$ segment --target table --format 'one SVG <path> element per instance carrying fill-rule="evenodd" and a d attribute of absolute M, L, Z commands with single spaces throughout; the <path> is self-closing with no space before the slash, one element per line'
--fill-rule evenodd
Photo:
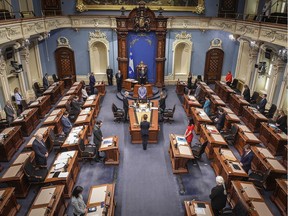
<path fill-rule="evenodd" d="M 56 106 L 56 108 L 63 108 L 68 109 L 66 108 L 70 107 L 70 104 L 73 98 L 73 95 L 69 95 L 65 96 L 60 100 Z"/>
<path fill-rule="evenodd" d="M 253 150 L 254 156 L 251 165 L 251 169 L 257 171 L 264 172 L 262 173 L 267 173 L 268 171 L 268 175 L 263 185 L 266 190 L 274 190 L 276 186 L 276 180 L 274 179 L 281 178 L 287 174 L 287 171 L 285 167 L 275 158 L 274 157 L 268 149 L 259 147 L 252 147 L 252 152 Z"/>
<path fill-rule="evenodd" d="M 66 151 L 68 152 L 63 152 L 58 154 L 55 159 L 51 167 L 45 180 L 45 183 L 49 183 L 55 185 L 65 185 L 64 190 L 64 197 L 69 199 L 72 195 L 72 191 L 77 179 L 79 171 L 80 171 L 80 167 L 77 159 L 78 151 Z"/>
<path fill-rule="evenodd" d="M 259 215 L 260 216 L 265 215 L 269 216 L 269 215 L 273 216 L 273 215 L 269 207 L 265 202 L 262 196 L 252 182 L 238 181 L 232 181 L 232 185 L 231 190 L 229 197 L 230 203 L 233 209 L 240 201 L 244 209 L 240 209 L 243 211 L 248 215 L 251 216 L 255 216 Z"/>
<path fill-rule="evenodd" d="M 65 111 L 65 108 L 59 108 L 61 109 L 56 109 L 51 112 L 49 116 L 45 119 L 42 126 L 54 126 L 54 130 L 55 134 L 61 134 L 63 130 L 63 126 L 61 120 L 62 117 Z"/>
<path fill-rule="evenodd" d="M 13 126 L 21 126 L 22 135 L 25 136 L 29 136 L 32 132 L 37 126 L 40 121 L 39 120 L 38 113 L 38 109 L 36 108 L 29 108 L 31 109 L 27 109 L 20 114 L 11 124 Z"/>
<path fill-rule="evenodd" d="M 242 119 L 244 123 L 248 126 L 253 133 L 258 132 L 259 132 L 260 127 L 260 123 L 263 122 L 267 122 L 268 120 L 265 116 L 260 113 L 256 108 L 250 107 L 246 106 L 248 107 L 244 107 L 242 115 Z"/>
<path fill-rule="evenodd" d="M 184 93 L 185 87 L 187 86 L 186 82 L 182 81 L 180 81 L 178 80 L 176 84 L 176 94 L 181 95 L 185 94 Z"/>
<path fill-rule="evenodd" d="M 186 209 L 186 215 L 189 216 L 212 216 L 214 215 L 213 212 L 210 202 L 198 201 L 192 200 L 194 201 L 184 201 L 185 211 Z M 197 214 L 198 210 L 200 212 L 202 212 Z M 204 208 L 202 207 L 203 205 L 205 206 Z"/>
<path fill-rule="evenodd" d="M 231 125 L 234 123 L 240 123 L 240 118 L 236 115 L 234 113 L 231 109 L 226 107 L 222 107 L 223 110 L 226 115 L 225 118 L 224 126 L 224 130 L 226 130 L 226 131 L 230 129 L 231 129 Z"/>
<path fill-rule="evenodd" d="M 3 216 L 7 215 L 11 216 L 15 216 L 20 209 L 21 206 L 18 204 L 14 194 L 15 188 L 11 187 L 7 188 L 1 188 L 0 191 L 0 195 L 2 198 L 0 201 L 0 215 L 4 215 Z"/>
<path fill-rule="evenodd" d="M 39 119 L 40 118 L 44 118 L 47 113 L 48 113 L 51 108 L 51 106 L 50 95 L 46 95 L 39 97 L 35 100 L 37 101 L 32 102 L 29 106 L 29 108 L 38 108 Z"/>
<path fill-rule="evenodd" d="M 71 95 L 76 96 L 80 97 L 78 98 L 81 99 L 82 97 L 82 90 L 81 92 L 82 87 L 82 83 L 80 82 L 75 82 L 66 93 L 65 96 Z"/>
<path fill-rule="evenodd" d="M 211 124 L 213 123 L 211 119 L 209 117 L 204 111 L 202 108 L 197 108 L 193 107 L 191 108 L 192 118 L 193 118 L 195 127 L 194 126 L 194 131 L 197 135 L 200 134 L 201 127 L 199 126 L 202 124 Z"/>
<path fill-rule="evenodd" d="M 3 130 L 0 134 L 0 161 L 9 161 L 17 150 L 18 150 L 21 145 L 24 141 L 20 128 L 20 126 L 16 126 L 14 127 L 10 127 Z"/>
<path fill-rule="evenodd" d="M 96 82 L 94 86 L 98 91 L 98 93 L 100 96 L 104 96 L 106 92 L 105 87 L 105 85 L 103 81 L 101 82 Z"/>
<path fill-rule="evenodd" d="M 191 107 L 197 107 L 201 108 L 202 106 L 194 96 L 188 95 L 184 95 L 183 105 L 184 111 L 185 111 L 187 116 L 190 117 L 191 117 Z"/>
<path fill-rule="evenodd" d="M 136 103 L 135 103 L 131 100 L 129 100 L 129 108 L 128 112 L 129 116 L 129 130 L 131 137 L 131 143 L 136 144 L 140 144 L 142 143 L 142 139 L 140 131 L 140 127 L 141 119 L 144 114 L 148 114 L 148 120 L 150 123 L 149 134 L 149 138 L 148 143 L 158 143 L 158 134 L 160 130 L 160 128 L 158 124 L 158 100 L 152 100 L 150 103 L 150 110 L 148 107 L 147 109 L 148 105 L 147 103 L 139 103 L 139 108 L 136 108 Z"/>
<path fill-rule="evenodd" d="M 216 93 L 204 82 L 198 82 L 200 86 L 200 90 L 198 98 L 200 101 L 200 99 L 204 99 L 205 95 L 209 95 L 210 96 Z"/>
<path fill-rule="evenodd" d="M 287 198 L 288 194 L 287 189 L 288 181 L 284 179 L 276 179 L 276 187 L 272 194 L 271 199 L 276 205 L 280 210 L 283 216 L 287 215 Z"/>
<path fill-rule="evenodd" d="M 219 132 L 215 126 L 211 125 L 206 125 L 206 126 L 202 124 L 201 127 L 200 137 L 199 139 L 201 143 L 202 144 L 207 141 L 208 142 L 206 148 L 205 147 L 205 152 L 207 156 L 208 159 L 213 159 L 214 155 L 214 151 L 213 148 L 216 147 L 221 147 L 228 148 L 228 146 L 226 142 Z"/>
<path fill-rule="evenodd" d="M 88 127 L 88 136 L 90 136 L 92 135 L 92 131 L 95 123 L 95 119 L 93 118 L 95 110 L 91 107 L 86 107 L 88 108 L 83 109 L 78 116 L 74 123 L 74 126 L 78 126 L 87 125 Z"/>
<path fill-rule="evenodd" d="M 119 163 L 119 140 L 118 136 L 113 136 L 105 138 L 104 138 L 99 149 L 99 151 L 104 152 L 105 154 L 105 164 L 107 164 L 118 165 Z"/>
<path fill-rule="evenodd" d="M 115 191 L 115 185 L 113 184 L 101 184 L 103 185 L 92 186 L 90 189 L 87 203 L 87 207 L 89 208 L 96 207 L 96 211 L 87 213 L 86 216 L 104 215 L 109 216 L 114 216 L 115 208 L 115 201 L 114 197 Z"/>
<path fill-rule="evenodd" d="M 84 140 L 84 144 L 88 144 L 88 126 L 86 125 L 82 125 L 84 126 L 74 126 L 71 130 L 66 139 L 62 145 L 61 148 L 63 149 L 67 149 L 68 151 L 75 150 L 79 150 L 79 148 L 78 146 L 81 140 Z M 78 154 L 78 157 L 81 157 L 81 154 Z"/>
<path fill-rule="evenodd" d="M 94 116 L 92 117 L 96 118 L 98 116 L 100 109 L 100 96 L 98 95 L 90 95 L 82 106 L 83 110 L 84 109 L 88 107 L 92 107 L 95 109 Z"/>
<path fill-rule="evenodd" d="M 144 87 L 146 87 L 147 93 L 146 97 L 149 98 L 153 97 L 152 85 L 150 84 L 145 84 Z M 138 89 L 142 86 L 138 84 L 136 84 L 134 85 L 133 96 L 134 98 L 138 98 L 139 97 L 138 94 Z"/>
<path fill-rule="evenodd" d="M 216 95 L 212 95 L 210 96 L 211 106 L 211 113 L 213 114 L 217 113 L 217 110 L 219 106 L 221 107 L 225 107 L 226 105 L 226 103 L 220 99 L 220 97 Z"/>
<path fill-rule="evenodd" d="M 245 99 L 244 100 L 242 96 L 234 94 L 233 93 L 230 97 L 229 105 L 236 115 L 241 116 L 243 112 L 244 107 L 249 105 L 249 101 L 248 103 Z"/>
<path fill-rule="evenodd" d="M 271 151 L 273 155 L 282 155 L 284 150 L 284 147 L 287 143 L 288 139 L 286 134 L 280 130 L 277 129 L 275 125 L 262 122 L 261 123 L 259 135 L 259 138 L 266 147 Z"/>
<path fill-rule="evenodd" d="M 123 82 L 123 89 L 128 91 L 132 91 L 134 87 L 134 85 L 138 83 L 138 81 L 133 79 L 125 79 Z"/>
<path fill-rule="evenodd" d="M 27 215 L 28 216 L 32 216 L 51 215 L 64 215 L 65 212 L 67 208 L 63 194 L 64 194 L 64 185 L 58 185 L 56 186 L 52 186 L 42 187 L 38 193 Z"/>
<path fill-rule="evenodd" d="M 194 157 L 190 146 L 183 135 L 171 134 L 169 136 L 170 142 L 169 149 L 169 153 L 172 166 L 172 172 L 175 174 L 184 173 L 188 173 L 189 171 L 187 165 L 188 161 L 194 159 Z"/>
<path fill-rule="evenodd" d="M 50 98 L 51 104 L 56 104 L 56 103 L 61 96 L 63 95 L 64 91 L 64 83 L 63 81 L 59 81 L 59 82 L 54 83 L 42 94 L 45 95 L 50 95 Z"/>
<path fill-rule="evenodd" d="M 236 92 L 228 86 L 225 82 L 221 81 L 215 81 L 215 91 L 218 96 L 226 103 L 229 101 L 230 97 L 231 96 Z"/>
<path fill-rule="evenodd" d="M 54 126 L 45 126 L 47 127 L 42 127 L 37 130 L 28 142 L 25 147 L 26 150 L 30 151 L 34 150 L 32 148 L 33 141 L 35 140 L 36 133 L 37 135 L 38 133 L 43 135 L 43 140 L 48 151 L 49 152 L 51 152 L 53 148 L 54 144 L 54 139 L 53 141 L 50 137 L 51 130 L 52 131 L 54 130 Z"/>
<path fill-rule="evenodd" d="M 219 175 L 223 177 L 225 181 L 226 185 L 227 191 L 230 191 L 231 187 L 231 181 L 234 180 L 244 180 L 248 179 L 248 174 L 245 172 L 240 164 L 239 160 L 238 160 L 230 149 L 227 149 L 216 147 L 214 148 L 213 149 L 215 154 L 214 159 L 211 163 L 211 165 L 217 176 Z"/>
<path fill-rule="evenodd" d="M 24 198 L 27 196 L 30 186 L 30 184 L 27 179 L 24 173 L 23 168 L 27 160 L 33 161 L 35 157 L 34 152 L 24 152 L 20 154 L 19 154 L 17 158 L 15 160 L 10 166 L 4 173 L 1 177 L 0 179 L 0 183 L 5 183 L 10 187 L 15 187 L 15 196 L 18 198 Z"/>

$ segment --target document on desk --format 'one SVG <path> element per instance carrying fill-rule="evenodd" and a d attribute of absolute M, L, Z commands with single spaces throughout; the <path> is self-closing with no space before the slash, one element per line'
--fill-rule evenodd
<path fill-rule="evenodd" d="M 66 163 L 57 163 L 55 166 L 54 170 L 58 170 L 61 169 L 66 166 Z"/>
<path fill-rule="evenodd" d="M 65 159 L 73 158 L 75 153 L 75 151 L 68 151 L 66 152 L 62 152 L 57 159 L 64 159 L 67 158 Z"/>
<path fill-rule="evenodd" d="M 107 189 L 107 185 L 104 186 L 100 187 L 96 187 L 92 189 L 91 198 L 90 196 L 89 204 L 100 203 L 106 200 L 105 199 Z"/>
<path fill-rule="evenodd" d="M 49 204 L 49 203 L 51 200 L 53 196 L 56 189 L 55 187 L 51 188 L 42 189 L 38 195 L 36 201 L 35 199 L 34 205 L 38 205 Z"/>
<path fill-rule="evenodd" d="M 60 175 L 59 173 L 58 178 L 66 178 L 69 174 L 69 172 L 60 172 Z"/>
<path fill-rule="evenodd" d="M 78 119 L 77 117 L 76 122 L 80 122 L 78 121 L 82 122 L 80 121 L 85 121 L 87 117 L 87 115 L 81 115 L 83 116 L 78 116 Z"/>
<path fill-rule="evenodd" d="M 176 140 L 178 145 L 183 145 L 187 144 L 187 142 L 184 136 L 176 136 Z"/>
<path fill-rule="evenodd" d="M 226 143 L 222 136 L 219 134 L 211 134 L 212 138 L 213 136 L 214 141 L 225 143 Z"/>
<path fill-rule="evenodd" d="M 104 147 L 104 148 L 112 145 L 113 143 L 113 137 L 109 138 L 107 138 L 103 139 L 101 148 L 102 147 Z"/>
<path fill-rule="evenodd" d="M 229 160 L 230 161 L 237 161 L 236 157 L 234 155 L 231 150 L 227 149 L 221 149 L 221 154 L 224 155 L 225 159 Z"/>
<path fill-rule="evenodd" d="M 182 145 L 180 145 L 178 146 L 179 150 L 179 153 L 183 155 L 192 155 L 192 153 L 190 147 L 185 145 L 186 146 Z"/>

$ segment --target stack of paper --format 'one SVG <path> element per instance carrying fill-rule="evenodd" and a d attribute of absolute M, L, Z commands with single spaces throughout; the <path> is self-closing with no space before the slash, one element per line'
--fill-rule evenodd
<path fill-rule="evenodd" d="M 76 151 L 68 151 L 66 152 L 62 152 L 57 159 L 72 158 L 74 156 L 75 152 Z"/>
<path fill-rule="evenodd" d="M 176 136 L 176 140 L 178 145 L 183 145 L 187 144 L 187 142 L 184 136 Z"/>

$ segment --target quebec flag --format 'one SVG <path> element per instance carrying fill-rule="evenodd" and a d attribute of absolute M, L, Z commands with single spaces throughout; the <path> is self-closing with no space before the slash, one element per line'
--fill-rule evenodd
<path fill-rule="evenodd" d="M 128 69 L 129 76 L 127 77 L 131 78 L 135 78 L 134 67 L 133 57 L 132 52 L 130 52 L 129 63 L 129 71 Z"/>

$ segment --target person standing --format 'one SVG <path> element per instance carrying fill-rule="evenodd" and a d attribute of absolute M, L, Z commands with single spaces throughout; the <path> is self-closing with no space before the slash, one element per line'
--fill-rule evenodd
<path fill-rule="evenodd" d="M 209 117 L 210 113 L 210 110 L 211 102 L 208 95 L 205 95 L 205 102 L 203 106 L 204 111 Z"/>
<path fill-rule="evenodd" d="M 79 186 L 76 186 L 72 192 L 72 197 L 71 202 L 73 209 L 73 215 L 76 216 L 84 216 L 87 212 L 88 209 L 87 208 L 85 203 L 83 199 L 82 193 L 83 191 L 83 187 Z"/>
<path fill-rule="evenodd" d="M 147 120 L 148 118 L 147 114 L 144 114 L 142 118 L 142 120 L 140 124 L 141 133 L 142 141 L 143 150 L 146 150 L 147 148 L 148 141 L 149 137 L 149 132 L 150 124 Z"/>
<path fill-rule="evenodd" d="M 196 78 L 192 88 L 195 89 L 197 88 L 197 84 L 198 82 L 202 82 L 202 78 L 201 75 L 197 75 L 197 78 Z"/>
<path fill-rule="evenodd" d="M 11 124 L 16 117 L 16 112 L 9 99 L 6 103 L 5 107 L 4 105 L 4 110 L 6 115 L 6 119 L 9 125 Z"/>
<path fill-rule="evenodd" d="M 129 104 L 128 100 L 129 92 L 127 91 L 125 91 L 123 99 L 123 103 L 124 115 L 124 121 L 128 121 L 127 117 L 128 113 Z"/>
<path fill-rule="evenodd" d="M 15 101 L 18 107 L 17 114 L 20 114 L 23 110 L 22 102 L 23 98 L 19 91 L 19 89 L 17 86 L 14 90 L 14 93 Z"/>
<path fill-rule="evenodd" d="M 94 88 L 96 81 L 95 77 L 92 71 L 89 76 L 89 80 L 90 94 L 93 95 L 94 93 Z"/>
<path fill-rule="evenodd" d="M 117 85 L 117 91 L 120 92 L 121 92 L 122 86 L 123 76 L 120 70 L 119 69 L 115 76 Z"/>
<path fill-rule="evenodd" d="M 106 71 L 108 83 L 109 85 L 113 85 L 113 69 L 112 69 L 108 66 L 107 70 Z"/>
<path fill-rule="evenodd" d="M 87 97 L 88 99 L 88 94 L 86 90 L 86 87 L 84 81 L 83 82 L 83 83 L 81 91 L 83 101 L 86 101 Z"/>
<path fill-rule="evenodd" d="M 219 216 L 222 209 L 226 206 L 227 194 L 227 193 L 223 177 L 221 176 L 217 176 L 216 179 L 216 186 L 212 188 L 211 193 L 209 196 L 209 197 L 211 200 L 211 204 L 214 215 L 215 216 Z"/>
<path fill-rule="evenodd" d="M 49 87 L 48 75 L 46 72 L 43 78 L 43 86 L 46 91 Z"/>
<path fill-rule="evenodd" d="M 244 86 L 244 90 L 242 96 L 243 94 L 243 97 L 246 101 L 250 103 L 250 90 L 248 86 L 248 85 L 245 84 Z"/>
<path fill-rule="evenodd" d="M 147 90 L 145 86 L 143 85 L 145 84 L 141 84 L 141 85 L 138 90 L 138 97 L 140 101 L 141 102 L 145 102 L 147 99 Z"/>
<path fill-rule="evenodd" d="M 72 128 L 72 124 L 69 119 L 69 117 L 68 119 L 69 114 L 68 112 L 64 112 L 63 117 L 62 115 L 61 122 L 63 127 L 63 131 L 66 136 L 68 135 Z"/>
<path fill-rule="evenodd" d="M 184 135 L 188 144 L 191 146 L 193 139 L 194 123 L 193 119 L 190 119 L 186 130 Z"/>
<path fill-rule="evenodd" d="M 195 94 L 194 95 L 197 100 L 199 100 L 200 93 L 201 91 L 201 87 L 199 83 L 197 81 L 196 86 L 197 86 L 195 92 Z"/>
<path fill-rule="evenodd" d="M 103 142 L 103 137 L 101 129 L 102 124 L 103 124 L 101 120 L 97 121 L 96 122 L 93 129 L 93 141 L 96 147 L 96 152 L 95 161 L 97 162 L 101 162 L 101 158 L 99 154 L 99 149 L 101 145 L 102 140 Z"/>
<path fill-rule="evenodd" d="M 245 172 L 248 173 L 248 172 L 251 168 L 251 165 L 254 155 L 251 149 L 251 146 L 248 144 L 244 146 L 244 150 L 242 155 L 241 157 L 240 164 Z"/>
<path fill-rule="evenodd" d="M 232 82 L 232 78 L 233 79 L 231 71 L 228 71 L 227 76 L 226 74 L 225 80 L 227 85 L 230 86 Z"/>
<path fill-rule="evenodd" d="M 276 122 L 276 126 L 282 131 L 287 134 L 287 116 L 282 109 L 281 111 L 280 109 L 280 114 L 277 118 Z"/>
<path fill-rule="evenodd" d="M 163 91 L 161 91 L 160 96 L 159 105 L 160 117 L 160 121 L 163 121 L 164 120 L 163 115 L 164 111 L 166 108 L 166 97 Z"/>
<path fill-rule="evenodd" d="M 39 133 L 35 135 L 37 136 L 36 137 L 32 144 L 32 148 L 35 154 L 35 159 L 36 165 L 44 166 L 48 166 L 47 165 L 48 152 L 43 139 L 43 135 Z"/>
<path fill-rule="evenodd" d="M 78 100 L 80 99 L 79 98 L 78 96 L 74 96 L 72 100 L 70 105 L 71 107 L 71 113 L 75 115 L 78 115 L 81 111 L 82 102 Z"/>
<path fill-rule="evenodd" d="M 267 98 L 267 94 L 263 94 L 262 99 L 259 103 L 258 107 L 257 105 L 257 109 L 258 109 L 260 113 L 264 114 L 265 110 L 265 107 L 267 103 L 267 99 L 265 98 Z"/>

